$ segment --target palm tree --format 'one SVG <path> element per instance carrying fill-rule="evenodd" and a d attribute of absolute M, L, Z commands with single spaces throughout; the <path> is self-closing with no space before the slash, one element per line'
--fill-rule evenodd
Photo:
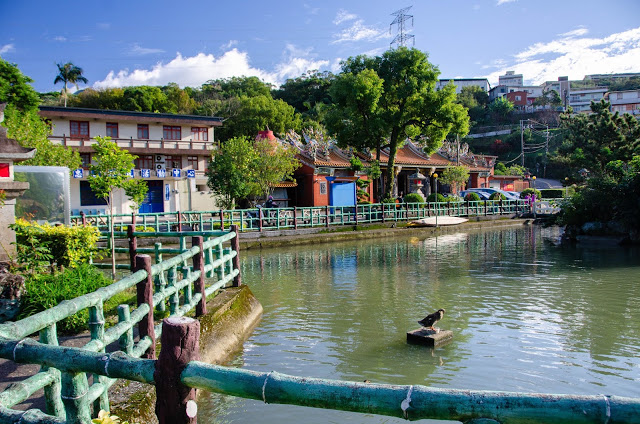
<path fill-rule="evenodd" d="M 54 84 L 61 82 L 65 83 L 64 84 L 64 99 L 65 101 L 64 106 L 67 107 L 67 89 L 68 83 L 75 84 L 78 89 L 78 82 L 88 83 L 88 79 L 82 75 L 83 71 L 82 68 L 75 66 L 73 63 L 69 62 L 65 64 L 57 64 L 59 72 L 55 79 Z"/>

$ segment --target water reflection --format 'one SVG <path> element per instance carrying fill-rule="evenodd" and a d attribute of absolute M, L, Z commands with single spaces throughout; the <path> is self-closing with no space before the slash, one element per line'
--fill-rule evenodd
<path fill-rule="evenodd" d="M 315 246 L 244 254 L 242 264 L 243 276 L 265 308 L 264 319 L 245 346 L 240 363 L 250 369 L 327 378 L 402 384 L 422 384 L 439 387 L 537 392 L 640 396 L 640 334 L 639 251 L 631 249 L 586 249 L 555 246 L 559 230 L 531 227 L 454 234 L 424 239 L 415 234 L 400 238 Z M 253 401 L 235 400 L 214 412 L 219 419 L 241 422 L 258 417 L 261 422 L 294 422 L 300 416 L 304 422 L 344 422 L 344 413 L 278 406 L 265 406 Z M 417 327 L 416 320 L 441 307 L 448 311 L 440 326 L 454 331 L 454 342 L 436 350 L 406 344 L 406 331 Z M 348 414 L 359 422 L 396 422 L 392 419 Z"/>

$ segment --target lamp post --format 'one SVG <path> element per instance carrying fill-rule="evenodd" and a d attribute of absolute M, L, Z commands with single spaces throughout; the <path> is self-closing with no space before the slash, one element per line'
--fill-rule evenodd
<path fill-rule="evenodd" d="M 436 215 L 435 223 L 436 229 L 438 226 L 438 196 L 437 198 L 438 191 L 438 186 L 437 181 L 438 175 L 437 173 L 433 173 L 433 176 L 435 180 L 434 184 L 435 194 L 435 201 L 436 209 L 435 211 Z"/>

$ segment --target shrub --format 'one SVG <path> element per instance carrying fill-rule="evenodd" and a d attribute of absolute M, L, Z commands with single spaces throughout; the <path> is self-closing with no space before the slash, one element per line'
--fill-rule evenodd
<path fill-rule="evenodd" d="M 427 198 L 427 202 L 436 202 L 436 193 L 431 193 Z M 445 202 L 445 199 L 443 195 L 439 193 L 437 195 L 437 202 Z"/>
<path fill-rule="evenodd" d="M 501 193 L 497 192 L 495 192 L 490 195 L 489 200 L 505 200 L 507 199 L 505 195 Z"/>
<path fill-rule="evenodd" d="M 455 203 L 462 202 L 463 200 L 462 198 L 456 195 L 450 195 L 445 197 L 445 202 L 450 203 Z"/>
<path fill-rule="evenodd" d="M 395 204 L 396 203 L 396 199 L 394 198 L 385 198 L 387 199 L 383 199 L 381 203 L 391 203 Z"/>
<path fill-rule="evenodd" d="M 92 226 L 86 226 L 70 227 L 61 225 L 53 226 L 47 223 L 41 225 L 18 218 L 11 227 L 16 233 L 16 245 L 19 259 L 26 262 L 35 249 L 47 248 L 51 257 L 47 259 L 51 265 L 55 264 L 59 267 L 75 267 L 82 263 L 86 263 L 97 251 L 96 244 L 100 234 L 97 228 Z"/>
<path fill-rule="evenodd" d="M 410 193 L 404 196 L 404 202 L 409 203 L 424 203 L 424 199 L 417 193 Z"/>
<path fill-rule="evenodd" d="M 468 202 L 471 201 L 479 201 L 481 200 L 479 195 L 477 193 L 471 192 L 469 192 L 465 195 L 464 200 Z"/>
<path fill-rule="evenodd" d="M 535 193 L 536 198 L 539 199 L 541 198 L 541 194 L 539 190 L 531 188 L 525 188 L 520 194 L 520 198 L 523 199 L 527 197 L 527 196 Z"/>
<path fill-rule="evenodd" d="M 18 319 L 24 318 L 58 305 L 61 301 L 72 299 L 94 291 L 111 283 L 98 269 L 89 264 L 81 264 L 74 268 L 68 268 L 63 271 L 52 274 L 44 274 L 32 275 L 25 280 L 26 292 L 21 301 L 21 308 Z M 85 309 L 65 319 L 58 323 L 58 328 L 61 332 L 74 333 L 87 329 L 88 311 Z"/>

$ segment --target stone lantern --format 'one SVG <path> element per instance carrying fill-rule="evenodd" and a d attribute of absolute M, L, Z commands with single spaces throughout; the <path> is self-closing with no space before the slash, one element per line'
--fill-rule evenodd
<path fill-rule="evenodd" d="M 14 181 L 13 164 L 31 158 L 35 155 L 36 149 L 22 147 L 16 140 L 7 138 L 7 129 L 0 125 L 0 192 L 4 198 L 0 202 L 0 240 L 2 240 L 2 248 L 0 248 L 0 261 L 6 261 L 15 251 L 14 244 L 16 240 L 14 231 L 8 227 L 15 222 L 15 212 L 16 198 L 22 195 L 29 187 L 29 182 L 24 182 Z M 6 104 L 0 104 L 0 124 L 4 119 L 4 114 Z"/>
<path fill-rule="evenodd" d="M 416 172 L 408 176 L 409 181 L 410 193 L 415 193 L 424 199 L 424 194 L 422 190 L 424 186 L 423 182 L 427 179 L 423 174 L 421 174 L 417 168 Z"/>

